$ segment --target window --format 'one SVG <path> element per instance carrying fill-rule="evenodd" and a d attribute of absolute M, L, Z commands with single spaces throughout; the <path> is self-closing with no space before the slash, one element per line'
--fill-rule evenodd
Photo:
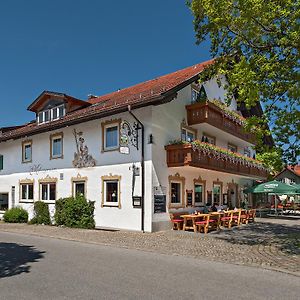
<path fill-rule="evenodd" d="M 237 150 L 237 146 L 236 146 L 232 144 L 228 143 L 228 150 L 232 151 L 230 152 L 235 152 L 236 154 Z"/>
<path fill-rule="evenodd" d="M 251 153 L 249 149 L 247 148 L 245 148 L 244 151 L 244 156 L 249 157 L 251 157 Z"/>
<path fill-rule="evenodd" d="M 50 159 L 63 158 L 63 135 L 62 133 L 58 133 L 50 136 Z"/>
<path fill-rule="evenodd" d="M 31 162 L 32 160 L 32 141 L 26 141 L 22 143 L 22 162 L 24 163 Z"/>
<path fill-rule="evenodd" d="M 221 205 L 222 203 L 222 183 L 218 182 L 214 182 L 213 185 L 213 203 L 211 204 L 215 203 L 217 205 Z"/>
<path fill-rule="evenodd" d="M 102 141 L 103 143 L 102 147 L 102 151 L 107 151 L 118 150 L 119 148 L 119 136 L 120 124 L 120 120 L 116 120 L 118 121 L 110 121 L 103 123 L 102 124 L 102 133 L 103 137 Z"/>
<path fill-rule="evenodd" d="M 9 199 L 8 193 L 0 193 L 0 211 L 3 211 L 8 209 L 8 197 Z"/>
<path fill-rule="evenodd" d="M 194 205 L 196 206 L 201 205 L 205 203 L 205 189 L 206 181 L 200 179 L 202 178 L 200 176 L 199 179 L 194 179 Z"/>
<path fill-rule="evenodd" d="M 196 132 L 195 130 L 183 127 L 182 126 L 181 133 L 181 137 L 182 141 L 190 142 L 194 141 L 196 136 Z"/>
<path fill-rule="evenodd" d="M 40 124 L 44 123 L 44 112 L 40 112 L 38 115 L 38 123 Z"/>
<path fill-rule="evenodd" d="M 180 204 L 181 202 L 181 183 L 179 182 L 171 182 L 171 203 L 174 204 Z"/>
<path fill-rule="evenodd" d="M 170 190 L 169 195 L 169 206 L 170 208 L 175 207 L 175 208 L 180 207 L 184 207 L 185 203 L 185 178 L 180 176 L 178 173 L 174 175 L 176 176 L 169 176 L 169 186 Z"/>
<path fill-rule="evenodd" d="M 202 85 L 200 89 L 196 87 L 193 87 L 192 90 L 192 103 L 201 102 L 203 102 L 207 100 L 207 96 L 204 86 Z"/>
<path fill-rule="evenodd" d="M 0 155 L 0 171 L 3 170 L 4 166 L 4 159 L 3 155 Z"/>
<path fill-rule="evenodd" d="M 120 189 L 120 184 L 121 176 L 103 176 L 102 179 L 102 207 L 116 207 L 121 208 Z"/>
<path fill-rule="evenodd" d="M 40 185 L 40 199 L 43 201 L 55 201 L 56 199 L 56 182 L 41 182 Z"/>
<path fill-rule="evenodd" d="M 72 178 L 72 194 L 74 198 L 76 195 L 80 195 L 86 197 L 86 187 L 87 177 L 83 177 L 79 176 L 78 177 Z"/>
<path fill-rule="evenodd" d="M 55 120 L 56 120 L 65 116 L 65 107 L 64 105 L 60 105 L 47 110 L 43 111 L 38 114 L 38 123 L 40 124 Z"/>
<path fill-rule="evenodd" d="M 192 103 L 196 103 L 199 96 L 199 91 L 193 88 L 192 89 Z"/>
<path fill-rule="evenodd" d="M 32 183 L 21 183 L 20 186 L 21 194 L 20 201 L 26 202 L 27 201 L 33 201 L 34 195 L 34 191 L 33 193 L 34 188 L 34 184 Z"/>
<path fill-rule="evenodd" d="M 216 138 L 212 136 L 208 135 L 205 133 L 204 132 L 201 140 L 201 141 L 207 143 L 214 145 L 216 145 Z"/>

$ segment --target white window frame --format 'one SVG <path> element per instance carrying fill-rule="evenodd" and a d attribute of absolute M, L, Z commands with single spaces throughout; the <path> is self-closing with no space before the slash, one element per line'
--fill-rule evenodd
<path fill-rule="evenodd" d="M 58 133 L 50 135 L 50 159 L 56 159 L 63 158 L 64 147 L 63 146 L 63 133 Z M 61 141 L 61 153 L 59 154 L 54 155 L 53 151 L 54 147 L 53 146 L 54 140 L 58 140 L 59 138 Z"/>
<path fill-rule="evenodd" d="M 208 139 L 208 143 L 212 145 L 216 145 L 216 137 L 212 136 L 208 135 L 210 134 L 203 133 L 202 137 L 207 138 Z M 210 142 L 213 141 L 213 143 Z"/>
<path fill-rule="evenodd" d="M 86 184 L 87 184 L 86 180 L 74 180 L 73 182 L 72 180 L 73 186 L 73 197 L 76 197 L 77 193 L 76 195 L 76 185 L 79 184 L 84 184 L 84 194 L 82 196 L 86 198 L 86 192 L 87 188 Z"/>
<path fill-rule="evenodd" d="M 20 202 L 26 202 L 30 203 L 34 201 L 34 182 L 30 182 L 24 183 L 26 182 L 21 182 L 20 185 Z M 33 191 L 32 195 L 33 197 L 31 200 L 29 197 L 29 185 L 32 186 Z M 23 192 L 23 187 L 26 187 L 26 196 L 25 200 L 22 196 L 23 196 L 22 190 Z"/>
<path fill-rule="evenodd" d="M 121 207 L 121 176 L 114 175 L 116 176 L 103 176 L 101 177 L 102 183 L 102 198 L 101 207 L 115 207 L 120 209 Z M 117 196 L 117 202 L 110 202 L 106 200 L 107 198 L 107 183 L 117 183 L 118 187 Z"/>
<path fill-rule="evenodd" d="M 244 148 L 244 156 L 251 158 L 251 153 L 250 149 Z"/>
<path fill-rule="evenodd" d="M 214 190 L 215 186 L 219 186 L 220 187 L 219 202 L 215 204 L 220 205 L 224 204 L 223 203 L 223 186 L 222 182 L 213 182 L 212 198 L 212 206 L 215 203 L 214 196 L 215 195 Z"/>
<path fill-rule="evenodd" d="M 232 152 L 237 153 L 238 151 L 238 147 L 235 145 L 231 143 L 228 143 L 228 150 Z M 233 148 L 235 151 L 232 151 Z"/>
<path fill-rule="evenodd" d="M 169 208 L 181 208 L 186 206 L 186 202 L 185 199 L 186 195 L 185 186 L 185 177 L 180 177 L 180 176 L 177 172 L 174 176 L 170 175 L 169 178 Z M 172 200 L 172 183 L 180 184 L 180 202 L 178 203 L 173 203 Z"/>
<path fill-rule="evenodd" d="M 40 183 L 39 181 L 39 195 L 40 201 L 42 201 L 46 203 L 54 203 L 56 201 L 57 195 L 57 183 L 56 181 L 50 182 L 45 182 L 41 181 Z M 50 199 L 50 185 L 53 184 L 55 185 L 55 199 Z M 42 185 L 47 185 L 47 199 L 43 200 L 42 189 Z"/>
<path fill-rule="evenodd" d="M 32 162 L 32 141 L 30 140 L 28 141 L 26 141 L 22 142 L 22 161 L 23 163 L 27 163 Z M 30 145 L 30 159 L 26 159 L 25 154 L 26 154 L 25 150 L 26 146 L 27 146 Z"/>
<path fill-rule="evenodd" d="M 50 109 L 45 110 L 38 113 L 38 118 L 37 116 L 38 122 L 38 124 L 43 124 L 60 119 L 64 117 L 66 113 L 66 109 L 64 104 L 61 105 L 57 106 L 56 106 Z M 49 114 L 49 120 L 47 121 L 45 121 L 45 117 L 47 111 Z M 59 116 L 59 111 L 63 106 L 63 115 L 61 116 Z M 57 114 L 56 118 L 54 118 L 54 116 L 53 111 L 56 110 Z M 43 118 L 43 120 L 41 123 L 40 118 L 41 114 Z"/>
<path fill-rule="evenodd" d="M 198 179 L 194 179 L 194 206 L 203 206 L 205 203 L 206 184 L 206 181 L 204 180 Z M 195 190 L 196 185 L 201 185 L 202 187 L 202 197 L 201 202 L 196 202 L 196 188 Z"/>
<path fill-rule="evenodd" d="M 120 140 L 119 142 L 120 136 L 120 123 L 116 122 L 117 123 L 113 123 L 104 125 L 104 135 L 103 142 L 104 140 L 103 150 L 105 151 L 109 151 L 118 150 L 120 147 Z M 112 127 L 117 127 L 117 140 L 118 142 L 116 146 L 108 147 L 106 145 L 106 133 L 108 128 L 114 128 Z"/>
<path fill-rule="evenodd" d="M 196 131 L 188 129 L 189 128 L 183 127 L 181 129 L 181 139 L 182 141 L 191 142 L 195 140 L 196 138 Z M 193 137 L 192 141 L 188 141 L 188 133 L 192 134 L 193 136 Z M 184 140 L 183 137 L 183 131 L 185 132 L 184 135 Z"/>
<path fill-rule="evenodd" d="M 192 104 L 195 103 L 196 103 L 200 93 L 200 90 L 193 88 L 192 87 L 191 96 L 191 100 Z M 193 99 L 193 93 L 197 94 L 196 95 L 196 99 Z"/>

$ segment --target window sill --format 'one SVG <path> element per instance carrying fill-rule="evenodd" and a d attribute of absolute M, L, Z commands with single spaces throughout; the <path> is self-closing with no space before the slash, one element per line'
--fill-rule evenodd
<path fill-rule="evenodd" d="M 34 201 L 35 200 L 31 200 L 21 199 L 20 201 L 19 199 L 19 203 L 33 203 Z"/>
<path fill-rule="evenodd" d="M 102 207 L 107 207 L 116 208 L 120 208 L 120 205 L 118 204 L 103 204 Z"/>
<path fill-rule="evenodd" d="M 63 159 L 64 158 L 63 154 L 62 156 L 56 156 L 58 157 L 54 156 L 52 156 L 51 155 L 50 160 L 60 159 Z"/>
<path fill-rule="evenodd" d="M 28 161 L 22 161 L 22 164 L 25 164 L 32 163 L 32 160 Z"/>
<path fill-rule="evenodd" d="M 56 200 L 39 200 L 47 204 L 55 204 Z"/>
<path fill-rule="evenodd" d="M 119 151 L 120 149 L 119 145 L 118 147 L 112 148 L 108 148 L 104 149 L 103 148 L 101 152 L 103 153 L 106 152 Z"/>

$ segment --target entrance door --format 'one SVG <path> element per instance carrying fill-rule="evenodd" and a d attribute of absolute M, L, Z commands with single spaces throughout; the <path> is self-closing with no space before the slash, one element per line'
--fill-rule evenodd
<path fill-rule="evenodd" d="M 228 184 L 228 206 L 231 207 L 240 207 L 240 205 L 238 197 L 238 184 L 233 183 L 229 183 L 231 184 Z"/>

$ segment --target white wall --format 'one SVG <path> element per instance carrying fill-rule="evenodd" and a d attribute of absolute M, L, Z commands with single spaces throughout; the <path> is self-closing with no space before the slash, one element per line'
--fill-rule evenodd
<path fill-rule="evenodd" d="M 134 147 L 130 146 L 130 155 L 121 154 L 117 151 L 109 152 L 101 152 L 102 135 L 101 122 L 108 120 L 121 118 L 133 123 L 133 119 L 127 112 L 109 117 L 91 121 L 52 132 L 43 133 L 28 138 L 32 140 L 32 163 L 22 163 L 22 142 L 27 138 L 0 143 L 0 152 L 4 157 L 4 170 L 0 171 L 0 192 L 10 192 L 10 208 L 11 206 L 11 187 L 16 186 L 16 205 L 18 205 L 19 195 L 19 180 L 30 179 L 35 179 L 34 199 L 39 200 L 38 180 L 47 176 L 58 178 L 57 188 L 58 198 L 71 196 L 71 178 L 77 176 L 88 177 L 87 186 L 87 198 L 95 202 L 95 214 L 96 226 L 120 228 L 132 230 L 141 230 L 141 210 L 133 208 L 131 195 L 132 187 L 132 163 L 139 165 L 141 157 L 141 148 L 138 152 Z M 145 124 L 145 173 L 146 177 L 145 206 L 145 231 L 152 231 L 152 221 L 168 221 L 168 214 L 153 214 L 153 187 L 160 185 L 166 188 L 167 200 L 168 202 L 168 175 L 174 175 L 175 170 L 167 167 L 165 146 L 172 140 L 181 139 L 181 123 L 186 117 L 186 105 L 191 103 L 191 86 L 187 86 L 178 92 L 177 98 L 167 104 L 152 106 L 132 111 Z M 121 208 L 101 207 L 101 176 L 110 174 L 122 176 L 121 185 Z M 78 131 L 82 131 L 86 144 L 89 148 L 89 153 L 96 161 L 96 167 L 92 168 L 77 169 L 72 166 L 76 146 L 73 131 L 74 127 Z M 219 178 L 225 182 L 240 182 L 240 177 L 207 170 L 193 169 L 179 169 L 180 175 L 187 177 L 187 185 L 192 184 L 192 180 L 200 175 L 208 181 L 208 188 L 213 179 Z M 64 132 L 64 159 L 50 160 L 50 135 L 56 132 Z M 213 81 L 209 81 L 205 86 L 208 98 L 224 100 L 224 90 Z M 243 141 L 222 132 L 215 132 L 217 137 L 217 145 L 225 147 L 229 138 L 233 138 L 241 150 L 244 146 Z M 215 130 L 213 126 L 206 128 L 204 123 L 199 128 L 198 138 L 202 136 L 202 131 Z M 136 195 L 141 193 L 141 175 L 136 181 Z M 30 213 L 32 218 L 32 204 L 22 204 Z M 153 134 L 154 144 L 147 144 L 151 132 Z M 39 172 L 30 172 L 37 167 Z M 234 100 L 231 107 L 236 108 Z M 59 179 L 63 173 L 63 180 Z M 53 210 L 53 205 L 49 208 Z"/>

